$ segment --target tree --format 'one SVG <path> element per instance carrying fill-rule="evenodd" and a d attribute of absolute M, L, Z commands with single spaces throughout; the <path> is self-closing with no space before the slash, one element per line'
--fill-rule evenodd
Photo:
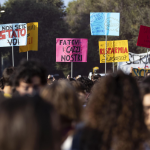
<path fill-rule="evenodd" d="M 44 64 L 50 74 L 50 70 L 55 70 L 56 68 L 56 62 L 55 64 L 56 58 L 56 38 L 67 37 L 68 37 L 68 31 L 67 29 L 68 27 L 63 18 L 64 18 L 66 14 L 64 8 L 64 6 L 62 0 L 41 0 L 37 3 L 36 4 L 36 0 L 9 0 L 5 3 L 4 8 L 6 13 L 2 14 L 1 20 L 3 24 L 10 23 L 22 23 L 37 22 L 39 23 L 38 34 L 38 51 L 36 52 L 29 51 L 29 59 L 31 58 L 40 59 L 43 64 Z M 15 61 L 15 65 L 16 67 L 22 58 L 26 58 L 26 53 L 19 53 L 18 47 L 14 47 Z"/>
<path fill-rule="evenodd" d="M 147 50 L 145 48 L 137 47 L 136 45 L 139 32 L 140 25 L 150 26 L 150 20 L 148 19 L 150 15 L 149 8 L 150 8 L 150 4 L 148 0 L 141 1 L 139 0 L 131 0 L 133 1 L 127 0 L 78 0 L 69 3 L 67 8 L 66 9 L 67 12 L 66 21 L 68 23 L 73 37 L 79 37 L 88 38 L 88 63 L 85 65 L 88 66 L 87 72 L 91 70 L 95 65 L 95 62 L 101 69 L 101 71 L 104 71 L 104 64 L 99 64 L 99 58 L 98 41 L 104 41 L 106 37 L 102 36 L 91 36 L 90 29 L 90 12 L 120 12 L 120 36 L 118 37 L 114 37 L 109 36 L 107 40 L 128 40 L 129 42 L 129 51 L 137 53 L 144 52 Z M 76 68 L 79 68 L 78 64 L 77 64 Z M 111 65 L 107 68 L 111 68 Z"/>

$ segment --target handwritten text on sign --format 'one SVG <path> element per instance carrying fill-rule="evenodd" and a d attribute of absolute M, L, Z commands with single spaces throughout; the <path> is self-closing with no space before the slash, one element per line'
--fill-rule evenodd
<path fill-rule="evenodd" d="M 150 48 L 150 27 L 145 26 L 141 25 L 140 28 L 139 34 L 138 38 L 137 45 L 138 46 L 149 48 Z"/>
<path fill-rule="evenodd" d="M 88 40 L 86 39 L 70 38 L 57 38 L 56 41 L 56 62 L 87 62 L 87 48 Z"/>
<path fill-rule="evenodd" d="M 90 15 L 90 23 L 91 31 L 91 35 L 106 35 L 115 36 L 119 36 L 120 20 L 120 13 L 105 13 L 95 12 L 91 12 Z"/>
<path fill-rule="evenodd" d="M 0 27 L 0 47 L 18 46 L 22 45 L 26 45 L 27 43 L 27 27 L 26 23 L 18 23 L 14 24 L 1 24 Z"/>
<path fill-rule="evenodd" d="M 19 48 L 19 52 L 26 52 L 31 50 L 34 51 L 38 51 L 38 22 L 34 22 L 30 23 L 27 23 L 27 45 L 25 46 L 20 46 Z"/>
<path fill-rule="evenodd" d="M 135 76 L 144 76 L 144 71 L 145 73 L 150 72 L 150 69 L 146 69 L 138 68 L 133 68 L 132 71 L 132 75 Z"/>
<path fill-rule="evenodd" d="M 106 57 L 106 61 L 107 63 L 114 62 L 120 62 L 129 61 L 128 45 L 128 41 L 126 40 L 121 40 L 117 41 L 107 41 L 107 46 Z M 100 59 L 100 63 L 105 63 L 105 48 L 106 44 L 105 41 L 99 41 L 99 47 Z"/>

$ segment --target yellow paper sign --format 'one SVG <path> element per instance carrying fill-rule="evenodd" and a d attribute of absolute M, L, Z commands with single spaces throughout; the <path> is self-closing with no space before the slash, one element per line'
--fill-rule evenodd
<path fill-rule="evenodd" d="M 144 76 L 144 70 L 146 75 L 147 72 L 150 72 L 150 69 L 137 68 L 133 68 L 132 71 L 132 76 Z"/>
<path fill-rule="evenodd" d="M 27 45 L 25 46 L 20 46 L 19 48 L 19 52 L 26 52 L 31 50 L 34 51 L 38 51 L 38 22 L 31 22 L 33 23 L 28 23 L 27 26 Z"/>
<path fill-rule="evenodd" d="M 106 61 L 107 63 L 114 62 L 122 62 L 129 61 L 128 43 L 128 40 L 120 40 L 118 41 L 107 41 L 107 46 L 106 57 Z M 105 63 L 105 50 L 106 44 L 105 46 L 106 42 L 104 41 L 99 41 L 99 49 L 100 59 L 100 63 Z"/>

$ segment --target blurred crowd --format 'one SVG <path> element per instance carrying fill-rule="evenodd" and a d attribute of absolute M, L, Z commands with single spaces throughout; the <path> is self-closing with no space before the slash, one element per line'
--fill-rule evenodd
<path fill-rule="evenodd" d="M 91 80 L 89 78 L 80 75 L 75 78 L 72 78 L 68 75 L 66 79 L 55 79 L 53 75 L 47 75 L 46 69 L 44 67 L 39 61 L 32 60 L 28 61 L 23 60 L 16 68 L 10 67 L 4 69 L 0 82 L 0 150 L 112 150 L 150 150 L 150 78 L 149 74 L 145 75 L 148 77 L 132 77 L 132 75 L 127 75 L 120 71 L 103 77 L 99 75 L 92 75 Z"/>

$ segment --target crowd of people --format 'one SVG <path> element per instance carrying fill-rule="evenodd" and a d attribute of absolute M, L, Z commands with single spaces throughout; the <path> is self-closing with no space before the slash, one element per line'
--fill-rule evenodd
<path fill-rule="evenodd" d="M 0 150 L 112 150 L 145 150 L 150 149 L 150 75 L 144 78 L 132 77 L 132 75 L 127 75 L 120 71 L 103 77 L 93 74 L 91 80 L 89 78 L 80 75 L 75 78 L 71 78 L 68 75 L 66 79 L 61 78 L 57 80 L 52 76 L 47 74 L 46 70 L 39 61 L 32 60 L 28 61 L 23 60 L 17 68 L 10 67 L 4 69 L 0 82 Z"/>

